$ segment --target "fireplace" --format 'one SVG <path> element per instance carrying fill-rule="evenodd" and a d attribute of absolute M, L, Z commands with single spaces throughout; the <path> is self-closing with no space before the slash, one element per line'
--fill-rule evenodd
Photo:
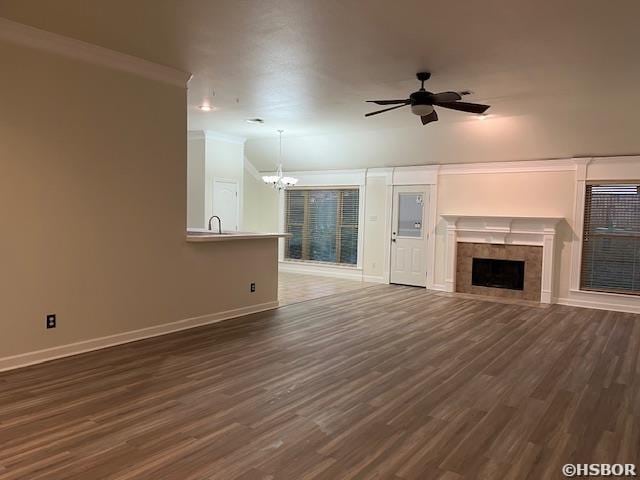
<path fill-rule="evenodd" d="M 551 303 L 553 288 L 554 244 L 557 224 L 562 221 L 562 217 L 492 216 L 441 214 L 446 223 L 446 255 L 443 287 L 445 291 Z"/>
<path fill-rule="evenodd" d="M 472 277 L 471 281 L 472 285 L 478 286 L 516 290 L 524 290 L 524 280 L 525 262 L 517 260 L 508 260 L 488 258 L 474 258 L 472 260 Z"/>
<path fill-rule="evenodd" d="M 458 242 L 456 260 L 456 280 L 455 291 L 462 293 L 532 301 L 540 301 L 542 262 L 542 247 L 536 246 Z"/>

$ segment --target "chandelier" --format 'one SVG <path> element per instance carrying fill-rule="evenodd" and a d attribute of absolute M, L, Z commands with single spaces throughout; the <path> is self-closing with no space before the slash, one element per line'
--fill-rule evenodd
<path fill-rule="evenodd" d="M 283 130 L 278 130 L 279 136 L 279 161 L 276 172 L 276 175 L 264 176 L 263 175 L 262 179 L 266 184 L 271 185 L 274 189 L 279 190 L 283 190 L 287 188 L 295 185 L 299 180 L 296 178 L 284 176 L 283 172 L 282 163 L 282 136 Z"/>

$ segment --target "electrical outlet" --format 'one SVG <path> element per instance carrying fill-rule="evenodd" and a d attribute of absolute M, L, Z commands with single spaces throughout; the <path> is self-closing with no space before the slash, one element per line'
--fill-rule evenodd
<path fill-rule="evenodd" d="M 250 292 L 254 293 L 256 290 L 256 285 L 255 283 L 251 283 L 250 286 Z"/>
<path fill-rule="evenodd" d="M 47 329 L 56 328 L 56 315 L 54 314 L 47 314 L 46 317 L 46 327 Z"/>

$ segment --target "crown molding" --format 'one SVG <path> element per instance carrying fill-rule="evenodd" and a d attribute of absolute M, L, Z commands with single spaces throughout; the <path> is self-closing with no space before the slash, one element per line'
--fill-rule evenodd
<path fill-rule="evenodd" d="M 397 167 L 393 169 L 392 180 L 392 185 L 432 185 L 437 184 L 438 174 L 440 170 L 440 165 L 426 165 L 422 166 Z"/>
<path fill-rule="evenodd" d="M 205 130 L 204 135 L 206 139 L 223 141 L 231 143 L 241 144 L 245 144 L 247 138 L 226 134 L 214 131 Z"/>
<path fill-rule="evenodd" d="M 548 160 L 515 161 L 503 162 L 478 163 L 458 164 L 442 164 L 439 173 L 441 175 L 470 174 L 482 173 L 486 174 L 493 173 L 516 173 L 539 172 L 570 171 L 575 171 L 577 167 L 575 159 L 552 159 Z"/>
<path fill-rule="evenodd" d="M 187 132 L 187 136 L 188 140 L 205 140 L 205 136 L 204 131 L 200 130 L 188 130 Z"/>
<path fill-rule="evenodd" d="M 250 174 L 253 177 L 257 180 L 262 181 L 262 176 L 260 173 L 246 156 L 244 158 L 244 167 Z"/>
<path fill-rule="evenodd" d="M 122 71 L 160 82 L 184 88 L 191 77 L 191 74 L 169 67 L 151 62 L 143 59 L 89 43 L 19 23 L 0 17 L 0 39 L 23 46 L 40 50 L 78 60 Z"/>
<path fill-rule="evenodd" d="M 246 142 L 246 138 L 221 133 L 212 131 L 198 130 L 188 130 L 188 140 L 216 140 L 228 142 L 228 143 L 243 144 Z"/>
<path fill-rule="evenodd" d="M 334 170 L 319 170 L 297 171 L 290 171 L 287 173 L 302 176 L 315 176 L 338 175 L 342 175 L 340 174 L 349 175 L 365 175 L 367 170 L 365 169 L 338 169 Z"/>
<path fill-rule="evenodd" d="M 362 169 L 353 169 L 349 170 L 337 170 L 315 171 L 286 171 L 286 175 L 298 178 L 298 182 L 295 187 L 308 187 L 315 186 L 319 187 L 334 186 L 364 186 L 366 182 L 366 170 Z"/>

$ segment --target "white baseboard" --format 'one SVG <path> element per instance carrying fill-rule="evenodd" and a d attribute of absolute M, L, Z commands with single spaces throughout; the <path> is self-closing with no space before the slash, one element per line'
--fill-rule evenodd
<path fill-rule="evenodd" d="M 181 320 L 169 323 L 79 342 L 12 356 L 0 358 L 0 371 L 10 370 L 65 357 L 149 338 L 168 334 L 192 328 L 219 322 L 225 320 L 277 308 L 279 304 L 275 301 L 240 308 Z"/>
<path fill-rule="evenodd" d="M 430 290 L 447 292 L 447 286 L 444 284 L 434 284 L 430 286 Z"/>
<path fill-rule="evenodd" d="M 279 272 L 295 273 L 320 276 L 348 279 L 362 281 L 363 279 L 363 274 L 361 269 L 347 267 L 318 265 L 312 264 L 292 262 L 279 262 Z"/>
<path fill-rule="evenodd" d="M 388 284 L 389 282 L 382 276 L 367 275 L 363 275 L 361 279 L 365 282 L 373 283 Z"/>
<path fill-rule="evenodd" d="M 638 299 L 636 305 L 629 303 L 616 303 L 575 298 L 557 298 L 552 299 L 552 303 L 570 306 L 586 308 L 603 310 L 616 311 L 630 313 L 640 314 L 640 299 Z"/>

